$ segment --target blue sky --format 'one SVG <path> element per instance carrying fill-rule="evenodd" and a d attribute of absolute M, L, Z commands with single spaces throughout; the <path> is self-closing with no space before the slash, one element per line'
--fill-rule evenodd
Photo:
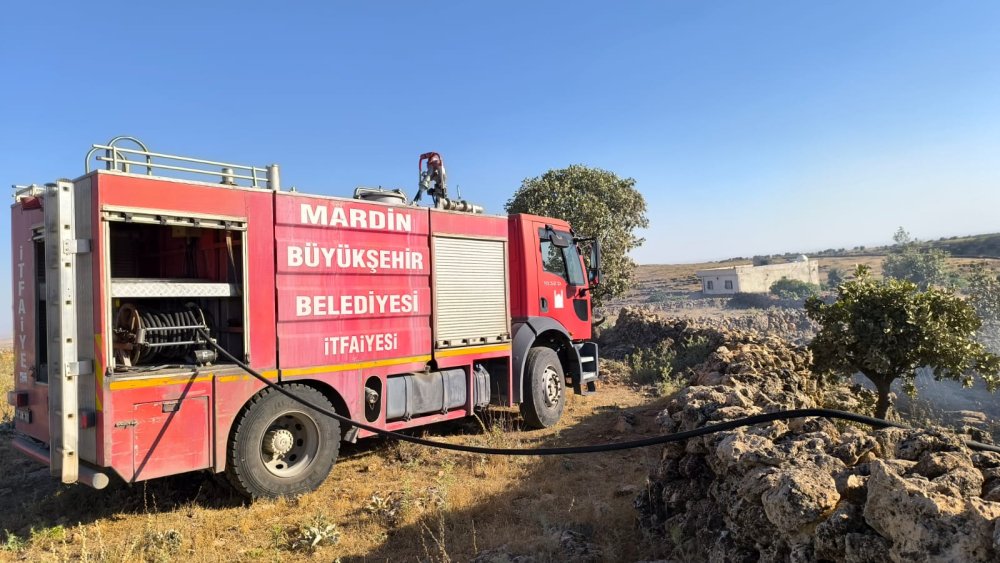
<path fill-rule="evenodd" d="M 524 178 L 577 162 L 635 178 L 649 205 L 648 243 L 634 255 L 642 263 L 699 261 L 741 255 L 884 243 L 901 224 L 919 239 L 1000 230 L 1000 2 L 565 2 L 439 3 L 225 2 L 111 3 L 8 3 L 0 20 L 0 174 L 3 185 L 79 176 L 87 147 L 121 133 L 139 136 L 154 150 L 250 164 L 281 163 L 284 184 L 319 193 L 346 195 L 358 184 L 414 189 L 417 155 L 431 149 L 444 154 L 451 186 L 496 213 Z M 0 246 L 0 275 L 10 277 L 9 245 Z M 10 290 L 4 284 L 0 306 L 9 310 Z M 9 216 L 0 213 L 0 228 L 9 233 Z M 2 316 L 0 333 L 8 333 L 10 320 Z"/>

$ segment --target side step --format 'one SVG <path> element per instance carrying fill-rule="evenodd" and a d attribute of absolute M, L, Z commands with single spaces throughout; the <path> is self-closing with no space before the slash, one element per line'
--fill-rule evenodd
<path fill-rule="evenodd" d="M 598 362 L 599 356 L 597 343 L 588 341 L 574 345 L 578 354 L 580 365 L 580 377 L 573 377 L 573 384 L 574 392 L 579 395 L 589 395 L 596 392 L 596 382 L 599 377 L 599 369 Z"/>

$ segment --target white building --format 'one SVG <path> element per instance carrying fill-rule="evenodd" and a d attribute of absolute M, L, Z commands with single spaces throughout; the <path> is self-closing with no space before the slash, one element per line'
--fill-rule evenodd
<path fill-rule="evenodd" d="M 714 268 L 696 271 L 696 275 L 700 279 L 703 293 L 709 295 L 720 295 L 740 293 L 767 293 L 774 282 L 786 278 L 819 285 L 819 268 L 818 261 L 809 259 L 802 255 L 796 262 L 761 266 L 743 265 L 721 268 Z"/>

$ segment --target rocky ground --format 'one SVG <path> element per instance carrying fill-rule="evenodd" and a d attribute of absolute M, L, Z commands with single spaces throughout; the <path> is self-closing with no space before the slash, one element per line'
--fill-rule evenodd
<path fill-rule="evenodd" d="M 813 418 L 732 430 L 667 446 L 636 503 L 641 530 L 661 541 L 671 561 L 1000 561 L 1000 454 L 970 451 L 959 436 L 944 430 L 869 429 Z M 646 312 L 625 309 L 603 336 L 605 354 L 621 356 L 666 337 L 678 343 L 697 336 L 710 338 L 716 348 L 705 362 L 688 372 L 688 385 L 675 395 L 657 418 L 664 432 L 688 430 L 719 422 L 782 409 L 826 407 L 870 413 L 874 398 L 864 389 L 821 381 L 810 373 L 810 352 L 782 339 L 753 332 L 697 328 L 689 321 L 668 321 Z"/>

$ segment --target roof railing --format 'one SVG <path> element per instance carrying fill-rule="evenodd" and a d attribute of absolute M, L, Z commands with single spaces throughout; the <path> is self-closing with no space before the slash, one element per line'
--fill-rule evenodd
<path fill-rule="evenodd" d="M 196 176 L 203 175 L 221 179 L 220 184 L 265 189 L 280 191 L 280 180 L 279 167 L 276 163 L 263 167 L 249 166 L 187 157 L 149 151 L 146 145 L 134 137 L 126 136 L 117 136 L 104 145 L 94 144 L 85 157 L 85 173 L 90 173 L 92 162 L 105 162 L 105 169 L 128 173 L 132 173 L 134 166 L 144 170 L 146 176 L 153 176 L 155 171 L 179 172 Z M 125 141 L 133 144 L 138 148 L 127 148 L 120 145 Z"/>

